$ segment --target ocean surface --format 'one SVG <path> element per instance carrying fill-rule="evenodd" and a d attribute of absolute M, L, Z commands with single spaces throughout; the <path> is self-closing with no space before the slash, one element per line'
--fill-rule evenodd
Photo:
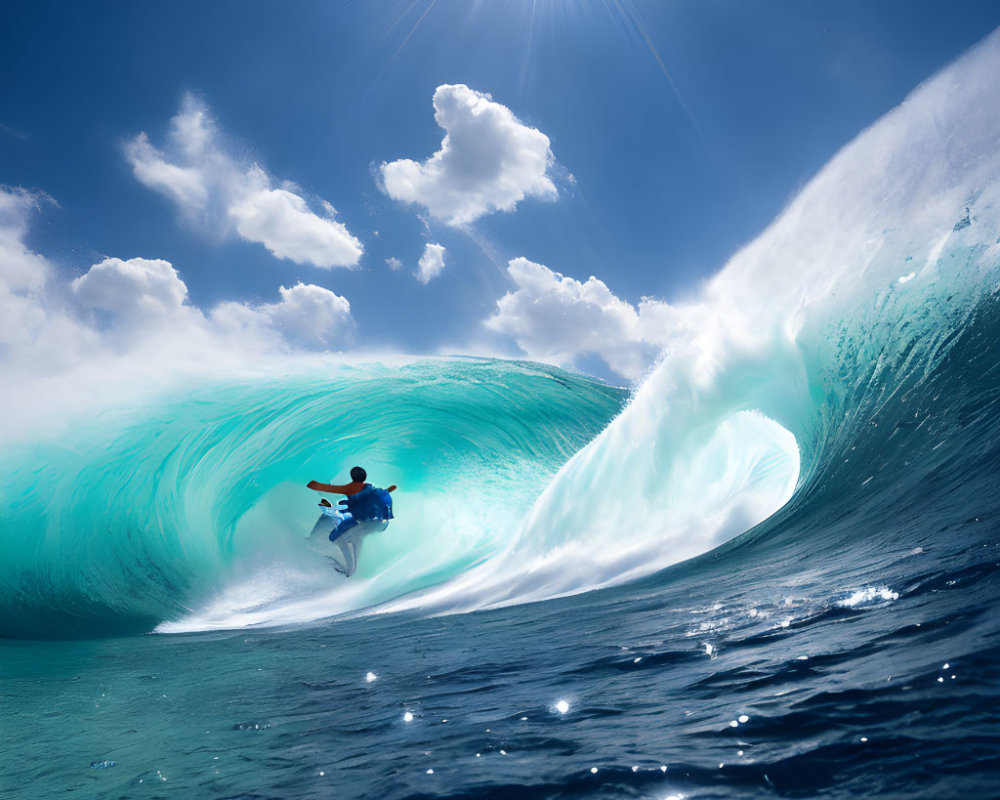
<path fill-rule="evenodd" d="M 994 35 L 935 77 L 839 153 L 691 302 L 664 314 L 668 345 L 643 382 L 629 391 L 547 366 L 453 357 L 387 365 L 318 363 L 267 376 L 191 381 L 78 414 L 70 425 L 5 432 L 0 467 L 0 798 L 545 798 L 989 798 L 1000 796 L 1000 108 L 1000 36 Z M 342 481 L 353 464 L 364 464 L 377 485 L 397 484 L 395 522 L 363 542 L 358 574 L 344 580 L 307 538 L 318 513 L 308 479 Z"/>

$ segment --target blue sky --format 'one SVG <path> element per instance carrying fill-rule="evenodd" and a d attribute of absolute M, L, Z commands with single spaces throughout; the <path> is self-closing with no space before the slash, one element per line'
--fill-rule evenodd
<path fill-rule="evenodd" d="M 226 349 L 498 354 L 552 361 L 614 378 L 635 379 L 655 353 L 668 304 L 683 302 L 742 245 L 758 234 L 831 156 L 924 80 L 1000 24 L 996 2 L 642 2 L 546 0 L 261 3 L 243 2 L 99 3 L 6 2 L 0 15 L 0 312 L 0 352 L 38 360 L 69 345 L 120 351 L 152 337 L 200 353 L 209 340 Z"/>

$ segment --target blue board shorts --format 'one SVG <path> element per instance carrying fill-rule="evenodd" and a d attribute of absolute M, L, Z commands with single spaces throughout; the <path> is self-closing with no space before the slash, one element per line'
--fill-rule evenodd
<path fill-rule="evenodd" d="M 343 519 L 331 532 L 328 539 L 332 542 L 334 541 L 345 533 L 359 524 L 359 522 L 351 513 L 345 513 Z"/>

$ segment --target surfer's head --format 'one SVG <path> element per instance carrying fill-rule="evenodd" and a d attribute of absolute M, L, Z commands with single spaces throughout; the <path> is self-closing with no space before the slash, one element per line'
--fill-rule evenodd
<path fill-rule="evenodd" d="M 365 469 L 359 466 L 354 466 L 350 471 L 350 476 L 352 481 L 359 482 L 363 482 L 366 480 L 367 474 Z"/>

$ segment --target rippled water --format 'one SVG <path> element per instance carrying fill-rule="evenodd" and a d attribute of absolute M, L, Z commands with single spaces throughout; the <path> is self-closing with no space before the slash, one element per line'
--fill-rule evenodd
<path fill-rule="evenodd" d="M 949 555 L 896 553 L 912 575 L 892 587 L 836 586 L 814 570 L 809 594 L 802 593 L 802 574 L 769 581 L 767 559 L 753 563 L 724 586 L 713 558 L 672 570 L 654 582 L 526 606 L 428 619 L 391 615 L 310 628 L 56 643 L 5 643 L 0 650 L 5 701 L 4 797 L 56 796 L 70 789 L 100 797 L 564 797 L 991 796 L 1000 764 L 995 714 L 1000 676 L 995 599 L 1000 589 L 997 544 L 974 544 L 987 525 L 967 525 L 966 547 Z M 114 768 L 91 769 L 92 761 L 114 759 Z"/>

